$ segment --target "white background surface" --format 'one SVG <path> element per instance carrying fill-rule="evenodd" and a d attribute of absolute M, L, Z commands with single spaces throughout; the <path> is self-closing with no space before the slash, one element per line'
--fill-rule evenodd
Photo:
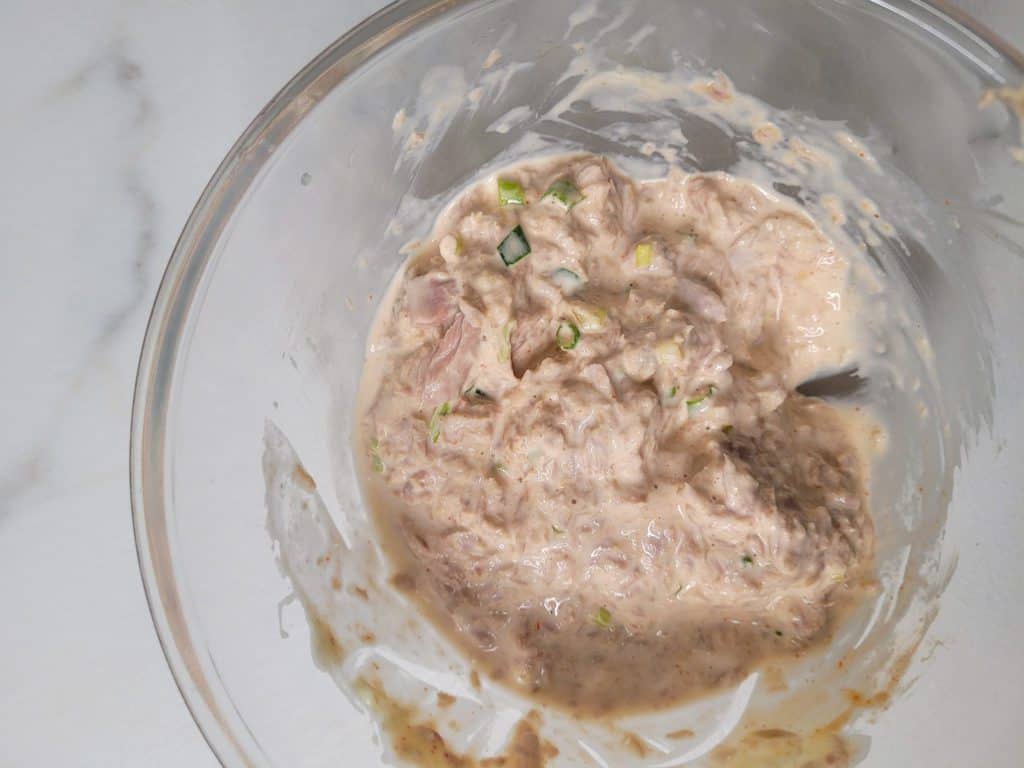
<path fill-rule="evenodd" d="M 138 351 L 156 286 L 179 231 L 202 188 L 237 136 L 286 80 L 347 28 L 382 5 L 378 0 L 314 0 L 298 3 L 234 0 L 211 2 L 101 0 L 36 2 L 0 0 L 0 73 L 4 111 L 0 123 L 3 177 L 0 195 L 0 325 L 4 349 L 0 393 L 4 423 L 0 435 L 0 766 L 212 766 L 216 764 L 185 708 L 166 667 L 148 616 L 134 553 L 128 495 L 128 441 L 131 397 Z M 1019 0 L 960 2 L 1008 39 L 1024 46 L 1024 3 Z"/>

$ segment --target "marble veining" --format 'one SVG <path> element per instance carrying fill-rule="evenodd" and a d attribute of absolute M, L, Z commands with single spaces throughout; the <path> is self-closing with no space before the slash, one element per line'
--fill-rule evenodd
<path fill-rule="evenodd" d="M 116 134 L 124 137 L 115 173 L 119 196 L 126 202 L 127 221 L 134 241 L 121 257 L 122 272 L 128 275 L 127 290 L 106 308 L 99 320 L 96 336 L 86 348 L 79 364 L 71 373 L 65 394 L 58 399 L 47 426 L 29 447 L 25 456 L 4 467 L 0 480 L 0 514 L 4 513 L 26 490 L 47 479 L 48 455 L 70 408 L 74 407 L 78 390 L 88 378 L 89 369 L 100 361 L 114 337 L 122 331 L 130 317 L 151 300 L 151 272 L 159 266 L 154 253 L 157 241 L 156 196 L 140 170 L 139 159 L 156 118 L 140 64 L 127 53 L 125 41 L 117 41 L 108 47 L 99 57 L 88 62 L 50 91 L 49 106 L 58 109 L 74 97 L 88 99 L 94 87 L 112 86 L 114 98 L 123 104 L 126 112 L 122 124 L 116 127 Z"/>
<path fill-rule="evenodd" d="M 0 64 L 4 73 L 5 117 L 0 122 L 0 139 L 6 150 L 0 224 L 0 317 L 4 330 L 4 376 L 0 377 L 5 426 L 0 432 L 0 597 L 5 619 L 0 658 L 0 765 L 211 766 L 217 764 L 182 703 L 161 653 L 146 607 L 135 557 L 128 492 L 128 442 L 132 394 L 139 349 L 160 276 L 193 204 L 231 144 L 279 87 L 327 44 L 381 4 L 376 0 L 335 3 L 315 1 L 295 10 L 270 3 L 171 3 L 151 0 L 5 5 L 0 30 Z"/>

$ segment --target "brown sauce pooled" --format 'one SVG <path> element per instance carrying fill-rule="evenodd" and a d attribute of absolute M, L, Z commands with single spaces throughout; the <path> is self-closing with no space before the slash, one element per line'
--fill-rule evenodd
<path fill-rule="evenodd" d="M 387 695 L 381 687 L 364 679 L 359 681 L 356 691 L 378 717 L 398 757 L 420 768 L 545 768 L 549 761 L 558 755 L 558 750 L 538 736 L 536 724 L 537 717 L 532 713 L 518 722 L 501 756 L 477 759 L 459 753 L 450 748 L 431 721 Z"/>
<path fill-rule="evenodd" d="M 743 738 L 737 745 L 717 748 L 712 754 L 712 765 L 721 768 L 765 768 L 769 766 L 798 766 L 802 768 L 849 768 L 851 757 L 843 740 L 834 733 L 820 732 L 805 736 L 782 730 L 771 729 L 752 733 Z"/>

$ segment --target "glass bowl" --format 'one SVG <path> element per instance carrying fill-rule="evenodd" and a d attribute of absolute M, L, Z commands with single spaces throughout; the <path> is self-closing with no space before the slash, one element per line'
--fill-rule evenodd
<path fill-rule="evenodd" d="M 891 438 L 901 448 L 881 475 L 900 481 L 905 457 L 938 462 L 918 490 L 940 552 L 926 566 L 948 581 L 937 611 L 923 609 L 902 685 L 858 723 L 866 765 L 1015 765 L 1019 759 L 1018 713 L 1024 709 L 1024 667 L 1018 641 L 1024 634 L 1024 487 L 1017 469 L 1024 457 L 1020 328 L 1024 327 L 1024 174 L 1013 113 L 988 91 L 1021 85 L 1024 59 L 997 36 L 941 4 L 910 0 L 781 0 L 752 4 L 666 0 L 622 4 L 563 0 L 440 1 L 395 3 L 347 33 L 300 72 L 257 117 L 218 169 L 183 230 L 159 289 L 141 354 L 131 433 L 131 492 L 140 565 L 156 630 L 183 697 L 217 757 L 227 766 L 383 764 L 371 720 L 311 660 L 309 626 L 277 564 L 265 521 L 264 424 L 270 420 L 294 446 L 333 519 L 358 519 L 363 503 L 347 439 L 368 329 L 408 239 L 425 234 L 447 195 L 536 135 L 539 149 L 585 149 L 617 155 L 643 134 L 643 124 L 572 102 L 572 119 L 550 122 L 550 110 L 577 82 L 564 74 L 585 48 L 607 72 L 725 72 L 739 90 L 763 102 L 783 119 L 847 132 L 873 151 L 883 172 L 865 171 L 860 181 L 897 225 L 888 254 L 869 248 L 889 276 L 906 284 L 919 304 L 913 316 L 928 339 L 937 382 L 934 430 L 898 423 Z M 685 117 L 679 157 L 692 170 L 730 169 L 745 157 L 744 137 Z M 661 754 L 635 764 L 703 764 Z"/>

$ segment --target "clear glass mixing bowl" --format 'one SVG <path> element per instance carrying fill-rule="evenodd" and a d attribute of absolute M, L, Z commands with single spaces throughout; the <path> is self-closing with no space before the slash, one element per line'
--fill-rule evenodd
<path fill-rule="evenodd" d="M 262 461 L 264 421 L 271 418 L 288 435 L 332 510 L 356 509 L 362 502 L 350 461 L 335 462 L 330 451 L 338 442 L 326 414 L 351 412 L 367 333 L 378 300 L 400 262 L 399 245 L 428 229 L 438 201 L 425 205 L 418 231 L 397 232 L 388 227 L 403 198 L 429 200 L 463 183 L 506 150 L 536 116 L 502 132 L 494 121 L 520 106 L 535 116 L 555 97 L 550 85 L 578 42 L 599 47 L 623 65 L 663 72 L 680 60 L 702 71 L 723 70 L 741 90 L 776 108 L 835 122 L 882 152 L 883 164 L 916 183 L 928 216 L 948 235 L 896 259 L 905 279 L 918 291 L 944 397 L 967 414 L 950 427 L 958 432 L 955 483 L 925 490 L 950 497 L 946 554 L 960 561 L 909 676 L 921 678 L 865 731 L 873 738 L 866 765 L 1013 765 L 1020 760 L 1019 714 L 1024 708 L 1024 672 L 1019 643 L 1024 634 L 1024 496 L 1019 467 L 1024 460 L 1021 331 L 1024 326 L 1024 172 L 1012 153 L 1020 140 L 1010 111 L 1000 103 L 978 108 L 986 89 L 1021 85 L 1024 58 L 990 32 L 938 4 L 912 0 L 777 0 L 747 4 L 707 0 L 581 5 L 574 0 L 397 2 L 345 35 L 297 75 L 253 122 L 217 171 L 186 225 L 161 284 L 141 355 L 133 412 L 131 458 L 133 512 L 140 563 L 153 617 L 172 672 L 202 732 L 225 766 L 380 765 L 369 722 L 312 662 L 302 610 L 277 603 L 289 593 L 266 536 Z M 435 119 L 421 110 L 427 72 L 463 73 L 469 89 L 495 48 L 511 66 L 481 103 Z M 688 134 L 691 168 L 728 168 L 736 156 L 729 141 Z M 420 163 L 401 160 L 409 134 L 395 119 L 400 110 L 439 141 Z M 564 145 L 608 151 L 599 132 L 564 134 Z"/>

